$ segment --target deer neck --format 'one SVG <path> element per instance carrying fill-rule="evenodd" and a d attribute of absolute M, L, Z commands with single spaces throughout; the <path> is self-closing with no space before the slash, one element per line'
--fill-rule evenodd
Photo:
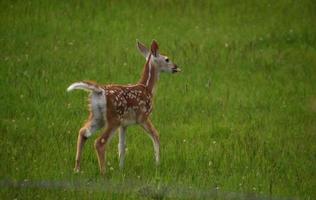
<path fill-rule="evenodd" d="M 144 69 L 141 78 L 139 82 L 139 84 L 142 84 L 146 86 L 148 90 L 152 93 L 154 93 L 155 86 L 157 81 L 158 81 L 159 77 L 159 72 L 157 69 L 156 65 L 151 58 L 152 57 L 150 54 L 149 56 L 144 67 Z"/>

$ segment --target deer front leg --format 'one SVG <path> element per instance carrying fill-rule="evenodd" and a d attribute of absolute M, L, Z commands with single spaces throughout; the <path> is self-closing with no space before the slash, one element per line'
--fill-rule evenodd
<path fill-rule="evenodd" d="M 126 131 L 126 127 L 120 127 L 119 132 L 119 139 L 118 150 L 120 162 L 119 165 L 121 169 L 124 167 L 125 152 L 126 142 L 125 144 Z"/>
<path fill-rule="evenodd" d="M 106 145 L 111 138 L 115 132 L 115 131 L 117 128 L 118 127 L 110 124 L 108 124 L 108 126 L 103 134 L 97 139 L 96 139 L 95 143 L 95 147 L 98 159 L 99 166 L 100 172 L 103 175 L 105 172 L 105 166 L 106 154 L 105 150 Z"/>
<path fill-rule="evenodd" d="M 155 128 L 152 123 L 149 119 L 146 119 L 148 120 L 141 124 L 141 125 L 148 134 L 150 137 L 152 139 L 155 153 L 156 165 L 159 165 L 160 161 L 160 143 L 158 131 Z"/>

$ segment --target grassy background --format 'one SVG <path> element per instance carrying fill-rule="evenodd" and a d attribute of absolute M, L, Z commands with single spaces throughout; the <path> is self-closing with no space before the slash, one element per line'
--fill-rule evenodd
<path fill-rule="evenodd" d="M 0 1 L 1 40 L 0 61 L 0 119 L 0 179 L 1 183 L 0 194 L 1 199 L 48 199 L 91 198 L 100 199 L 174 198 L 181 197 L 167 192 L 160 192 L 160 188 L 170 188 L 174 186 L 205 191 L 216 189 L 217 198 L 231 198 L 224 195 L 229 193 L 249 195 L 255 197 L 314 199 L 316 195 L 316 8 L 315 1 L 232 1 L 156 1 L 114 1 L 69 1 L 65 2 L 35 1 Z M 123 171 L 118 170 L 117 137 L 112 140 L 108 149 L 108 170 L 105 178 L 99 176 L 96 157 L 93 147 L 94 136 L 86 143 L 81 174 L 73 174 L 77 132 L 87 117 L 86 100 L 87 94 L 83 92 L 66 93 L 66 89 L 71 82 L 87 79 L 105 83 L 133 83 L 139 79 L 144 60 L 135 48 L 136 37 L 147 44 L 154 38 L 159 42 L 161 51 L 182 67 L 183 73 L 175 76 L 162 75 L 157 90 L 152 118 L 161 136 L 161 166 L 155 169 L 152 143 L 139 127 L 128 128 L 126 165 Z M 144 195 L 138 189 L 148 184 L 154 191 Z M 109 185 L 125 186 L 119 189 L 104 189 Z M 37 181 L 46 181 L 48 186 L 36 185 Z M 89 189 L 88 184 L 96 185 L 93 190 Z M 60 187 L 53 184 L 63 181 Z M 196 198 L 203 198 L 198 191 Z M 26 186 L 20 185 L 21 180 Z"/>

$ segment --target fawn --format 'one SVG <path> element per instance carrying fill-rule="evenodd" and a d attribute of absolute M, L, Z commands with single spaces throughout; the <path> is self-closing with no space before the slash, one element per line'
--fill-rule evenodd
<path fill-rule="evenodd" d="M 86 123 L 80 130 L 78 135 L 75 168 L 75 172 L 79 172 L 81 156 L 84 144 L 91 135 L 99 129 L 106 127 L 102 135 L 95 140 L 95 147 L 98 159 L 99 166 L 101 175 L 105 173 L 105 146 L 114 134 L 117 128 L 119 131 L 119 142 L 118 147 L 120 164 L 119 162 L 120 169 L 124 166 L 125 148 L 125 140 L 126 130 L 129 125 L 138 124 L 145 130 L 153 141 L 156 164 L 159 164 L 159 152 L 160 146 L 159 135 L 152 123 L 149 116 L 150 116 L 152 109 L 154 90 L 155 85 L 159 78 L 160 72 L 176 73 L 182 70 L 166 56 L 159 54 L 158 43 L 153 39 L 150 51 L 141 43 L 137 40 L 137 46 L 139 51 L 146 59 L 142 75 L 138 83 L 133 85 L 119 85 L 117 84 L 103 85 L 88 81 L 75 82 L 68 87 L 67 91 L 78 89 L 89 91 L 90 95 L 89 99 L 90 103 L 90 115 Z"/>

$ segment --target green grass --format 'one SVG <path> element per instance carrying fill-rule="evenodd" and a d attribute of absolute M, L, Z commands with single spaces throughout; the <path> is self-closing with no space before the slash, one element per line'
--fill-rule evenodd
<path fill-rule="evenodd" d="M 151 1 L 92 1 L 47 2 L 43 1 L 1 1 L 0 6 L 0 90 L 0 132 L 0 195 L 1 199 L 50 199 L 91 198 L 95 199 L 184 198 L 203 198 L 232 199 L 257 197 L 315 199 L 316 177 L 316 9 L 315 1 L 219 1 Z M 86 92 L 66 93 L 66 88 L 73 82 L 80 80 L 95 80 L 102 83 L 134 83 L 139 79 L 144 60 L 136 49 L 136 37 L 147 44 L 154 38 L 159 42 L 161 51 L 182 67 L 183 73 L 174 76 L 162 74 L 157 91 L 152 119 L 161 136 L 161 167 L 155 168 L 152 143 L 139 127 L 128 128 L 126 162 L 124 171 L 118 170 L 117 145 L 117 135 L 108 146 L 108 168 L 106 177 L 100 177 L 93 143 L 97 135 L 89 139 L 85 147 L 82 166 L 83 172 L 77 175 L 73 172 L 77 132 L 87 117 Z M 177 196 L 174 187 L 192 190 L 187 195 L 182 193 Z M 48 181 L 49 188 L 35 184 L 40 181 Z M 54 186 L 55 182 L 63 182 L 70 187 Z M 203 196 L 203 191 L 214 191 L 218 191 L 209 196 Z M 95 186 L 89 189 L 88 183 Z M 21 181 L 29 184 L 21 185 Z"/>

